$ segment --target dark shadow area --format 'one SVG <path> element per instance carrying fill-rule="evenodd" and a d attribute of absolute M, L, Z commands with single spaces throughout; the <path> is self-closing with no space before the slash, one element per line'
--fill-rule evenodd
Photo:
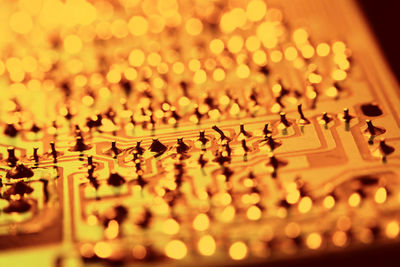
<path fill-rule="evenodd" d="M 400 16 L 399 12 L 400 4 L 398 1 L 388 0 L 383 1 L 371 0 L 358 0 L 359 5 L 362 9 L 378 40 L 387 60 L 389 63 L 398 81 L 400 81 L 400 34 L 399 30 L 400 26 Z"/>
<path fill-rule="evenodd" d="M 270 267 L 304 267 L 302 266 L 311 267 L 359 267 L 395 267 L 399 266 L 400 244 L 390 244 L 375 246 L 372 244 L 371 246 L 367 246 L 363 248 L 353 249 L 348 249 L 344 248 L 335 252 L 325 253 L 319 254 L 321 255 L 307 256 L 298 258 L 276 261 L 273 260 L 265 264 L 251 264 L 246 266 L 251 267 L 259 267 L 263 266 Z"/>

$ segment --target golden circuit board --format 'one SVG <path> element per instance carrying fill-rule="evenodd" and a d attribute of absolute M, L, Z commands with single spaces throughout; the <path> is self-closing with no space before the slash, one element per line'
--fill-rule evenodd
<path fill-rule="evenodd" d="M 357 5 L 350 0 L 294 0 L 290 1 L 236 0 L 139 0 L 99 1 L 70 0 L 2 1 L 0 12 L 0 154 L 0 266 L 85 266 L 206 265 L 215 266 L 265 264 L 335 253 L 339 254 L 397 244 L 400 230 L 400 90 L 385 62 Z"/>

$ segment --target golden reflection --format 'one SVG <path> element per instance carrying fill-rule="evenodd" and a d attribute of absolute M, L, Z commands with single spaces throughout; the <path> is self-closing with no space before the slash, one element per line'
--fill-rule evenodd
<path fill-rule="evenodd" d="M 147 261 L 156 265 L 168 258 L 172 265 L 190 265 L 203 255 L 213 265 L 223 258 L 228 265 L 238 260 L 245 265 L 255 257 L 301 255 L 305 250 L 342 249 L 361 242 L 366 244 L 399 238 L 400 228 L 395 206 L 399 204 L 398 179 L 398 130 L 396 126 L 399 103 L 388 78 L 378 86 L 376 81 L 387 69 L 357 61 L 376 57 L 352 49 L 360 46 L 358 37 L 333 34 L 338 29 L 346 29 L 340 22 L 319 20 L 326 10 L 313 18 L 298 14 L 296 5 L 285 1 L 235 0 L 202 1 L 198 0 L 22 0 L 10 1 L 0 0 L 0 97 L 0 250 L 0 266 L 13 266 L 14 255 L 41 259 L 41 252 L 25 252 L 23 245 L 37 246 L 58 266 L 78 266 L 88 264 L 129 265 Z M 378 75 L 363 76 L 378 68 Z M 35 261 L 23 260 L 21 264 L 29 265 Z M 349 31 L 359 30 L 356 22 Z"/>

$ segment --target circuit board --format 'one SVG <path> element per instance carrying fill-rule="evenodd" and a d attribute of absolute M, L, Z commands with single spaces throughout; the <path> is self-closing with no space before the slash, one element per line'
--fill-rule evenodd
<path fill-rule="evenodd" d="M 349 0 L 240 1 L 236 0 L 197 1 L 193 0 L 95 1 L 72 0 L 14 1 L 1 2 L 0 53 L 0 266 L 101 266 L 112 265 L 135 266 L 204 265 L 215 266 L 263 264 L 332 253 L 342 253 L 398 243 L 400 228 L 400 91 L 357 5 Z"/>

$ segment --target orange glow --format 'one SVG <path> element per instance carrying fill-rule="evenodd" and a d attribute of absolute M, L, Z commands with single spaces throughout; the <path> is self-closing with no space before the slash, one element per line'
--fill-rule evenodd
<path fill-rule="evenodd" d="M 253 55 L 253 59 L 254 63 L 255 63 L 260 66 L 262 66 L 266 64 L 267 62 L 267 58 L 265 52 L 261 50 L 256 50 L 258 51 L 255 51 Z"/>
<path fill-rule="evenodd" d="M 209 47 L 212 53 L 216 54 L 220 54 L 223 51 L 224 47 L 224 43 L 219 39 L 214 39 L 210 42 Z"/>
<path fill-rule="evenodd" d="M 21 11 L 13 14 L 12 15 L 9 22 L 10 24 L 11 29 L 20 34 L 26 34 L 30 32 L 32 30 L 33 26 L 33 22 L 31 17 L 27 12 Z"/>
<path fill-rule="evenodd" d="M 293 38 L 295 42 L 297 45 L 301 45 L 307 42 L 309 36 L 306 30 L 301 28 L 296 30 L 295 30 L 293 34 Z"/>
<path fill-rule="evenodd" d="M 135 36 L 140 36 L 146 34 L 146 33 L 148 29 L 148 22 L 144 17 L 140 16 L 134 16 L 129 20 L 128 25 L 128 27 L 131 34 Z"/>
<path fill-rule="evenodd" d="M 193 222 L 193 228 L 198 231 L 204 231 L 208 229 L 209 227 L 210 222 L 208 217 L 207 215 L 202 213 L 197 215 Z"/>
<path fill-rule="evenodd" d="M 328 196 L 324 198 L 323 204 L 325 208 L 330 209 L 334 207 L 335 203 L 335 199 L 331 196 Z"/>
<path fill-rule="evenodd" d="M 260 219 L 262 214 L 261 213 L 261 209 L 256 206 L 251 206 L 247 211 L 247 217 L 251 220 L 256 220 Z"/>
<path fill-rule="evenodd" d="M 247 18 L 251 21 L 258 21 L 262 20 L 266 13 L 266 9 L 267 9 L 265 2 L 260 0 L 253 0 L 248 3 L 246 11 L 247 15 Z"/>
<path fill-rule="evenodd" d="M 232 244 L 229 249 L 229 253 L 230 257 L 234 260 L 242 260 L 247 257 L 248 249 L 245 243 L 240 241 L 239 241 Z"/>
<path fill-rule="evenodd" d="M 345 246 L 347 242 L 348 238 L 346 233 L 342 231 L 336 231 L 332 237 L 332 241 L 336 246 L 341 247 Z"/>
<path fill-rule="evenodd" d="M 81 245 L 80 250 L 81 255 L 87 258 L 94 256 L 93 245 L 89 243 L 84 243 L 86 244 Z"/>
<path fill-rule="evenodd" d="M 312 207 L 312 201 L 310 197 L 302 197 L 298 205 L 298 209 L 300 213 L 306 213 L 310 211 Z"/>
<path fill-rule="evenodd" d="M 202 32 L 203 28 L 202 22 L 198 19 L 196 18 L 192 18 L 187 21 L 185 26 L 187 33 L 194 36 L 198 35 Z"/>
<path fill-rule="evenodd" d="M 380 204 L 384 203 L 386 201 L 387 197 L 387 192 L 385 188 L 381 187 L 376 191 L 376 192 L 374 197 L 376 202 Z"/>
<path fill-rule="evenodd" d="M 75 54 L 81 51 L 83 45 L 81 40 L 78 36 L 74 35 L 70 35 L 66 37 L 64 41 L 64 49 L 65 49 L 67 53 L 74 54 Z"/>
<path fill-rule="evenodd" d="M 118 236 L 119 232 L 119 225 L 117 221 L 113 220 L 111 220 L 108 224 L 108 225 L 105 231 L 105 235 L 107 239 L 114 239 Z"/>
<path fill-rule="evenodd" d="M 253 52 L 260 48 L 261 43 L 259 39 L 256 36 L 252 35 L 253 36 L 249 36 L 246 40 L 245 45 L 248 50 L 248 51 Z"/>
<path fill-rule="evenodd" d="M 311 233 L 311 234 L 307 236 L 306 241 L 307 246 L 311 249 L 317 249 L 321 246 L 322 242 L 322 238 L 320 234 L 316 233 Z"/>
<path fill-rule="evenodd" d="M 400 183 L 398 170 L 400 135 L 399 128 L 400 100 L 395 90 L 398 86 L 385 64 L 363 19 L 352 1 L 313 1 L 240 0 L 4 0 L 0 8 L 0 160 L 0 260 L 5 266 L 28 265 L 37 262 L 45 267 L 56 264 L 74 267 L 88 265 L 230 265 L 265 264 L 321 255 L 351 253 L 360 246 L 389 246 L 400 238 Z"/>
<path fill-rule="evenodd" d="M 199 239 L 198 244 L 197 242 L 198 249 L 200 253 L 201 254 L 205 256 L 210 256 L 214 254 L 216 249 L 216 243 L 213 237 L 209 235 L 205 235 Z"/>
<path fill-rule="evenodd" d="M 108 258 L 112 253 L 112 249 L 110 245 L 108 243 L 104 242 L 97 242 L 94 247 L 94 251 L 97 256 L 101 258 Z"/>
<path fill-rule="evenodd" d="M 361 200 L 361 198 L 359 194 L 358 193 L 354 193 L 349 197 L 348 202 L 351 207 L 356 207 L 360 204 Z"/>
<path fill-rule="evenodd" d="M 179 260 L 182 259 L 186 256 L 187 252 L 187 250 L 186 246 L 182 241 L 178 240 L 172 240 L 166 245 L 165 250 L 165 254 L 169 257 L 173 259 Z"/>
<path fill-rule="evenodd" d="M 226 206 L 228 207 L 224 208 L 219 218 L 220 218 L 220 220 L 227 223 L 231 221 L 232 221 L 235 216 L 235 208 L 232 206 Z"/>
<path fill-rule="evenodd" d="M 230 38 L 227 44 L 227 47 L 229 51 L 233 53 L 237 53 L 242 49 L 243 45 L 244 42 L 242 37 L 238 35 L 234 35 L 234 36 Z"/>
<path fill-rule="evenodd" d="M 390 238 L 396 238 L 398 235 L 400 231 L 399 223 L 396 221 L 392 221 L 388 223 L 386 227 L 386 235 Z"/>
<path fill-rule="evenodd" d="M 135 49 L 131 51 L 129 55 L 129 62 L 132 66 L 137 67 L 141 66 L 144 62 L 145 58 L 145 56 L 142 50 L 138 49 Z"/>
<path fill-rule="evenodd" d="M 330 46 L 326 43 L 320 43 L 319 45 L 318 43 L 317 50 L 317 54 L 322 57 L 324 57 L 328 55 L 330 51 Z"/>
<path fill-rule="evenodd" d="M 147 251 L 145 247 L 141 245 L 137 245 L 133 247 L 132 252 L 134 258 L 139 259 L 144 259 L 146 257 L 147 253 Z"/>
<path fill-rule="evenodd" d="M 300 232 L 300 227 L 297 223 L 291 222 L 293 223 L 289 223 L 285 228 L 285 234 L 290 238 L 295 238 L 299 236 Z"/>

